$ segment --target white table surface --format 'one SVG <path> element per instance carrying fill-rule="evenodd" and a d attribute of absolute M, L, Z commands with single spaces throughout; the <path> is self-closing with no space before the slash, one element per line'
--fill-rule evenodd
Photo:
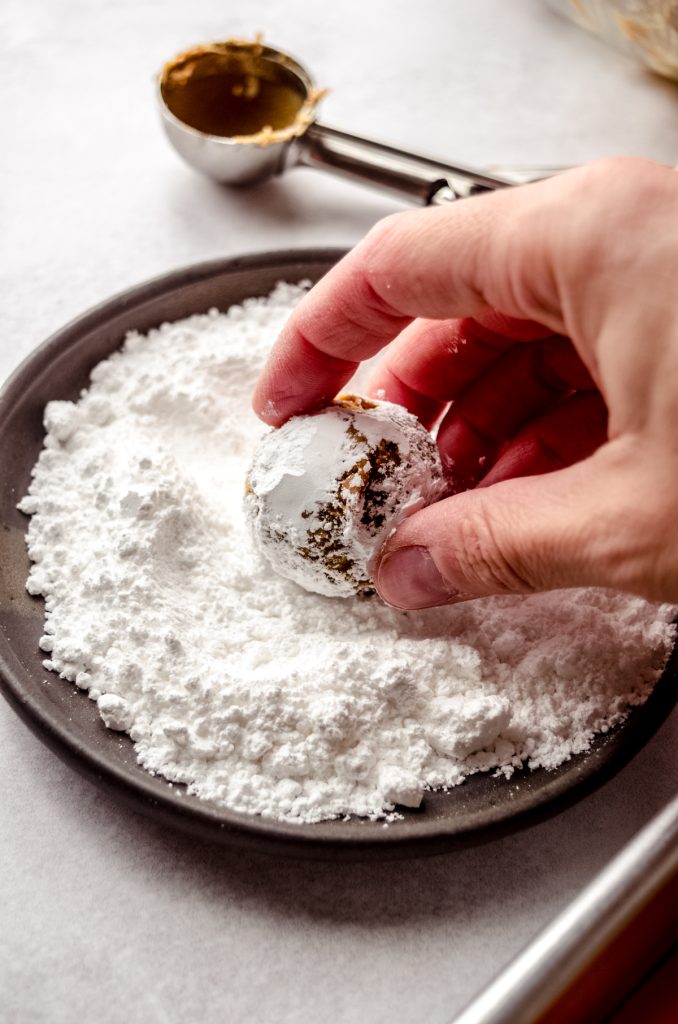
<path fill-rule="evenodd" d="M 5 0 L 0 14 L 2 153 L 0 160 L 0 380 L 54 329 L 92 304 L 134 283 L 186 263 L 223 255 L 294 246 L 353 243 L 381 216 L 398 207 L 390 199 L 303 169 L 248 192 L 231 192 L 201 179 L 179 162 L 159 132 L 151 77 L 166 57 L 192 43 L 264 29 L 268 40 L 306 59 L 320 83 L 333 87 L 322 112 L 327 123 L 471 164 L 566 164 L 623 151 L 678 162 L 678 90 L 554 15 L 539 0 L 348 0 L 332 5 L 304 0 L 251 0 L 240 7 L 209 0 Z M 0 702 L 0 1019 L 17 1023 L 95 1021 L 104 1024 L 196 1022 L 445 1022 L 569 900 L 674 792 L 678 763 L 678 714 L 674 715 L 628 768 L 596 794 L 545 824 L 481 848 L 420 861 L 379 865 L 342 865 L 277 861 L 212 847 L 155 826 L 111 802 L 61 763 Z"/>

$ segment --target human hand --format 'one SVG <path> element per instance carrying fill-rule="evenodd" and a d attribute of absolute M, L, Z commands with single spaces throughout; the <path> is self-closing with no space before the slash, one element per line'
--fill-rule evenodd
<path fill-rule="evenodd" d="M 282 332 L 258 381 L 252 405 L 261 418 L 273 425 L 332 400 L 361 362 L 389 345 L 367 392 L 404 405 L 430 427 L 443 415 L 437 439 L 443 462 L 457 488 L 479 484 L 415 513 L 386 541 L 374 574 L 381 598 L 399 608 L 418 608 L 481 596 L 590 585 L 615 587 L 660 600 L 678 600 L 678 175 L 670 168 L 631 157 L 597 162 L 538 183 L 500 191 L 440 208 L 397 214 L 382 221 L 304 299 Z"/>

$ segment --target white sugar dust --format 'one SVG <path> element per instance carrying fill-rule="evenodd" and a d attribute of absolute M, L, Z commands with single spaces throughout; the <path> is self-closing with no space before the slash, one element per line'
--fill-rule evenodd
<path fill-rule="evenodd" d="M 75 403 L 54 401 L 45 408 L 46 440 L 21 509 L 31 517 L 27 538 L 32 567 L 26 587 L 45 598 L 44 667 L 81 688 L 98 704 L 103 726 L 129 732 L 143 767 L 222 807 L 292 822 L 312 822 L 351 814 L 388 820 L 401 806 L 416 807 L 427 789 L 456 786 L 472 773 L 555 768 L 646 700 L 667 659 L 674 635 L 672 608 L 601 590 L 564 591 L 529 597 L 490 599 L 416 613 L 397 612 L 369 595 L 338 599 L 311 593 L 277 574 L 253 548 L 243 507 L 245 479 L 263 429 L 249 409 L 249 394 L 268 348 L 305 289 L 281 283 L 270 296 L 128 336 L 121 350 L 93 369 L 90 386 Z"/>

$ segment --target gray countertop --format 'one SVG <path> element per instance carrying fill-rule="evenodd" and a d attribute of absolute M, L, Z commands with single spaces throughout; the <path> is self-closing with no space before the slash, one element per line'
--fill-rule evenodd
<path fill-rule="evenodd" d="M 166 57 L 194 42 L 264 30 L 268 40 L 299 55 L 331 91 L 322 111 L 327 123 L 469 164 L 568 164 L 611 153 L 634 152 L 666 161 L 678 160 L 678 91 L 557 17 L 536 0 L 425 0 L 349 0 L 330 6 L 303 0 L 251 0 L 239 10 L 205 0 L 30 0 L 6 0 L 0 18 L 3 154 L 0 164 L 1 282 L 0 380 L 54 328 L 119 289 L 183 264 L 216 256 L 292 246 L 350 244 L 396 205 L 391 200 L 303 169 L 248 192 L 230 192 L 201 179 L 179 163 L 161 135 L 154 108 L 152 76 Z M 445 1022 L 674 794 L 678 762 L 678 714 L 674 714 L 631 765 L 598 792 L 547 823 L 481 848 L 430 859 L 377 866 L 277 861 L 211 847 L 157 827 L 113 803 L 55 759 L 2 702 L 0 709 L 0 775 L 4 782 L 0 814 L 0 1020 L 20 1024 L 90 1020 L 111 1024 L 238 1021 Z"/>

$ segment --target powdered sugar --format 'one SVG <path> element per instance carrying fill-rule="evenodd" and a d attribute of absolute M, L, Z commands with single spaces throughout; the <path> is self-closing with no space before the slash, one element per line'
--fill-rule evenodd
<path fill-rule="evenodd" d="M 276 575 L 252 552 L 241 507 L 245 473 L 261 426 L 249 409 L 249 393 L 265 353 L 303 290 L 281 284 L 268 299 L 252 300 L 223 314 L 212 312 L 128 338 L 123 349 L 94 369 L 91 386 L 77 403 L 51 402 L 45 413 L 47 437 L 23 511 L 32 516 L 27 537 L 33 565 L 27 587 L 46 598 L 45 665 L 90 693 L 108 728 L 129 730 L 140 762 L 150 771 L 188 785 L 189 791 L 223 806 L 292 821 L 314 821 L 350 813 L 386 817 L 396 805 L 417 806 L 426 787 L 456 785 L 474 771 L 556 766 L 645 700 L 666 659 L 673 636 L 670 609 L 625 596 L 594 590 L 488 600 L 420 613 L 400 613 L 371 598 L 337 600 L 308 593 Z"/>

